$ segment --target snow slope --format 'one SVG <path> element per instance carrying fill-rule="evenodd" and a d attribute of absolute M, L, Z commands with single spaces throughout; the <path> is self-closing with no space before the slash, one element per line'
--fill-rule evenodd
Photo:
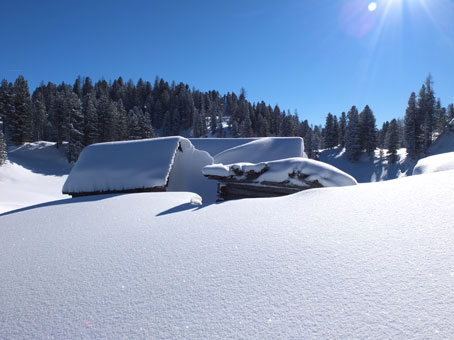
<path fill-rule="evenodd" d="M 0 216 L 0 339 L 304 339 L 450 339 L 454 333 L 454 229 L 452 213 L 454 185 L 454 170 L 384 182 L 345 187 L 315 189 L 284 197 L 268 199 L 246 199 L 199 207 L 188 203 L 194 195 L 183 193 L 153 193 L 101 196 L 63 200 Z"/>
<path fill-rule="evenodd" d="M 8 161 L 5 165 L 0 167 L 0 213 L 22 207 L 63 198 L 69 196 L 61 194 L 61 189 L 71 168 L 64 155 L 64 150 L 55 148 L 55 143 L 47 142 L 36 142 L 32 143 L 27 143 L 19 147 L 12 147 L 8 148 Z"/>
<path fill-rule="evenodd" d="M 386 149 L 383 150 L 384 157 L 380 157 L 380 151 L 378 148 L 375 152 L 374 159 L 371 161 L 365 152 L 362 154 L 358 162 L 351 162 L 348 158 L 344 148 L 337 147 L 335 148 L 322 150 L 320 154 L 320 161 L 330 164 L 339 169 L 351 175 L 360 183 L 375 182 L 393 179 L 410 175 L 416 162 L 406 158 L 406 149 L 403 148 L 398 150 L 398 161 L 394 164 L 390 164 L 386 157 Z"/>
<path fill-rule="evenodd" d="M 189 138 L 190 142 L 193 144 L 196 149 L 205 151 L 209 153 L 213 157 L 221 152 L 234 147 L 251 142 L 252 141 L 257 140 L 257 138 Z"/>
<path fill-rule="evenodd" d="M 444 153 L 432 156 L 427 157 L 419 160 L 416 165 L 413 171 L 413 175 L 417 175 L 436 172 L 450 170 L 454 170 L 454 152 L 447 152 L 449 153 Z"/>

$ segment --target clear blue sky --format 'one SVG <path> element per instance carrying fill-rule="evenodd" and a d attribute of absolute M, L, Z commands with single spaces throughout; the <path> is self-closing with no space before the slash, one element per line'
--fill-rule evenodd
<path fill-rule="evenodd" d="M 300 117 L 314 123 L 323 123 L 327 113 L 339 114 L 354 105 L 360 108 L 369 103 L 379 122 L 403 116 L 410 92 L 418 90 L 430 71 L 433 76 L 436 96 L 441 98 L 443 106 L 454 101 L 454 0 L 376 0 L 377 8 L 372 12 L 368 10 L 369 0 L 225 0 L 187 1 L 54 0 L 0 0 L 0 77 L 12 81 L 22 73 L 33 90 L 42 81 L 73 83 L 78 75 L 99 79 L 113 80 L 119 76 L 136 81 L 139 77 L 152 82 L 157 74 L 169 81 L 183 82 L 202 90 L 216 89 L 222 93 L 246 88 L 248 100 L 278 104 L 283 109 L 298 110 Z"/>

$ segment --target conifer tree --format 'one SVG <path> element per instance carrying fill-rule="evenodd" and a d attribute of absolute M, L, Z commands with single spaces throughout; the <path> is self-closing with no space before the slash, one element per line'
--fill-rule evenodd
<path fill-rule="evenodd" d="M 345 112 L 342 112 L 341 116 L 339 120 L 339 125 L 338 140 L 339 138 L 338 144 L 342 147 L 346 146 L 345 145 L 345 138 L 346 132 L 347 120 Z"/>
<path fill-rule="evenodd" d="M 374 151 L 377 143 L 376 138 L 376 120 L 372 111 L 367 104 L 359 116 L 359 128 L 361 149 L 366 151 L 370 159 L 373 159 L 374 155 Z"/>
<path fill-rule="evenodd" d="M 20 144 L 26 142 L 31 141 L 33 136 L 33 118 L 31 100 L 27 82 L 21 74 L 16 80 L 13 87 L 14 101 L 14 111 L 11 115 L 11 117 L 8 121 L 11 140 L 15 143 Z"/>
<path fill-rule="evenodd" d="M 84 139 L 85 137 L 84 144 L 89 145 L 99 142 L 98 123 L 98 118 L 96 108 L 90 93 L 84 99 L 85 104 L 83 109 L 84 121 Z"/>
<path fill-rule="evenodd" d="M 240 137 L 249 137 L 253 136 L 252 126 L 252 122 L 251 121 L 249 112 L 248 109 L 245 113 L 245 115 L 240 127 Z"/>
<path fill-rule="evenodd" d="M 10 83 L 5 79 L 3 79 L 0 86 L 0 118 L 4 124 L 2 130 L 5 135 L 8 123 L 8 119 L 13 116 L 14 110 L 14 98 L 13 87 L 12 83 Z"/>
<path fill-rule="evenodd" d="M 84 138 L 85 140 L 84 131 L 84 117 L 82 111 L 81 104 L 79 98 L 75 92 L 71 92 L 73 93 L 68 93 L 67 102 L 67 107 L 69 111 L 70 115 L 69 135 L 68 148 L 68 162 L 76 162 L 78 158 L 80 153 L 84 147 Z"/>
<path fill-rule="evenodd" d="M 6 163 L 7 157 L 6 148 L 6 144 L 3 132 L 1 130 L 0 132 L 0 166 Z"/>
<path fill-rule="evenodd" d="M 348 113 L 347 118 L 348 120 L 346 130 L 346 137 L 345 146 L 348 157 L 351 161 L 355 161 L 359 160 L 361 152 L 359 120 L 358 110 L 357 110 L 356 106 L 353 106 Z"/>
<path fill-rule="evenodd" d="M 397 150 L 399 147 L 398 128 L 396 119 L 393 119 L 390 123 L 388 128 L 387 131 L 385 142 L 385 146 L 388 150 L 388 153 L 387 153 L 390 163 L 393 164 L 397 161 Z"/>
<path fill-rule="evenodd" d="M 448 122 L 450 122 L 453 118 L 454 120 L 454 103 L 453 105 L 452 103 L 447 106 L 447 112 Z"/>
<path fill-rule="evenodd" d="M 332 114 L 330 113 L 329 112 L 326 118 L 324 132 L 324 148 L 331 149 L 337 144 L 337 140 L 335 140 L 334 129 L 334 119 Z"/>
<path fill-rule="evenodd" d="M 34 124 L 33 129 L 33 140 L 43 140 L 45 135 L 46 123 L 46 109 L 45 105 L 44 98 L 41 92 L 35 92 L 32 99 L 32 108 Z"/>
<path fill-rule="evenodd" d="M 119 141 L 127 140 L 128 136 L 128 128 L 127 115 L 121 99 L 119 99 L 116 103 L 116 109 L 118 116 L 118 118 L 116 124 L 116 140 L 121 140 Z"/>
<path fill-rule="evenodd" d="M 420 147 L 418 147 L 418 135 L 420 130 L 419 126 L 417 105 L 416 102 L 416 93 L 412 92 L 409 99 L 404 120 L 404 144 L 407 150 L 407 155 L 411 158 L 416 159 L 419 154 Z"/>

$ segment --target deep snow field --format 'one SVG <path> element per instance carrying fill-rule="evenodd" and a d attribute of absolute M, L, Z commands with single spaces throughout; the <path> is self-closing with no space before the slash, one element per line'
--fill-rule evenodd
<path fill-rule="evenodd" d="M 451 339 L 454 332 L 454 218 L 454 170 L 446 170 L 452 162 L 446 154 L 427 163 L 427 159 L 419 162 L 420 175 L 381 182 L 342 187 L 314 189 L 279 198 L 237 200 L 209 205 L 196 205 L 200 198 L 196 194 L 180 192 L 109 195 L 62 199 L 10 211 L 0 216 L 0 339 L 335 339 Z M 49 144 L 36 143 L 14 150 L 8 166 L 0 168 L 2 207 L 28 205 L 39 198 L 58 199 L 57 182 L 63 182 L 69 169 L 63 158 L 44 161 L 49 153 L 60 152 Z M 49 194 L 38 197 L 45 186 Z M 14 195 L 11 187 L 23 190 Z"/>

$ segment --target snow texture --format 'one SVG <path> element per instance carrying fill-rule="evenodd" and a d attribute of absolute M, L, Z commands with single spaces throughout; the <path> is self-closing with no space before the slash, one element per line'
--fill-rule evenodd
<path fill-rule="evenodd" d="M 39 141 L 41 142 L 27 143 L 18 147 L 8 147 L 8 160 L 6 164 L 0 167 L 0 213 L 31 205 L 69 197 L 61 193 L 61 188 L 66 179 L 71 167 L 65 157 L 63 148 L 57 149 L 55 143 Z"/>
<path fill-rule="evenodd" d="M 215 164 L 204 167 L 202 171 L 204 175 L 218 176 L 223 177 L 234 177 L 240 179 L 246 179 L 247 173 L 251 171 L 259 173 L 266 169 L 266 171 L 258 177 L 252 181 L 258 183 L 265 182 L 274 182 L 278 183 L 288 181 L 290 184 L 299 185 L 303 182 L 296 177 L 288 176 L 292 174 L 299 174 L 306 175 L 305 181 L 313 182 L 317 181 L 325 187 L 340 186 L 356 185 L 357 183 L 353 177 L 342 171 L 328 164 L 315 160 L 304 158 L 290 158 L 281 160 L 260 163 L 256 164 L 248 163 L 240 163 L 227 165 L 219 164 Z M 238 171 L 244 174 L 241 176 L 237 176 Z"/>
<path fill-rule="evenodd" d="M 73 168 L 63 188 L 63 193 L 99 192 L 129 190 L 162 187 L 168 186 L 168 191 L 179 191 L 192 190 L 197 192 L 197 188 L 203 183 L 208 183 L 201 173 L 201 169 L 208 164 L 212 164 L 213 160 L 209 154 L 203 151 L 196 150 L 188 140 L 182 137 L 166 137 L 133 141 L 102 143 L 88 146 L 82 152 L 77 162 Z M 181 152 L 178 150 L 181 145 Z"/>
<path fill-rule="evenodd" d="M 268 137 L 266 138 L 261 138 L 226 150 L 214 156 L 214 163 L 230 164 L 244 162 L 257 163 L 281 159 L 296 157 L 305 157 L 303 139 L 299 137 Z"/>
<path fill-rule="evenodd" d="M 454 152 L 447 152 L 449 153 L 444 153 L 420 159 L 417 163 L 413 171 L 413 175 L 417 175 L 436 172 L 450 170 L 454 170 Z"/>
<path fill-rule="evenodd" d="M 279 198 L 237 200 L 199 207 L 190 203 L 195 195 L 187 193 L 149 193 L 122 195 L 102 195 L 58 201 L 0 216 L 0 339 L 230 339 L 451 339 L 454 332 L 454 256 L 454 229 L 452 218 L 454 170 L 390 181 L 335 188 L 314 189 Z"/>

